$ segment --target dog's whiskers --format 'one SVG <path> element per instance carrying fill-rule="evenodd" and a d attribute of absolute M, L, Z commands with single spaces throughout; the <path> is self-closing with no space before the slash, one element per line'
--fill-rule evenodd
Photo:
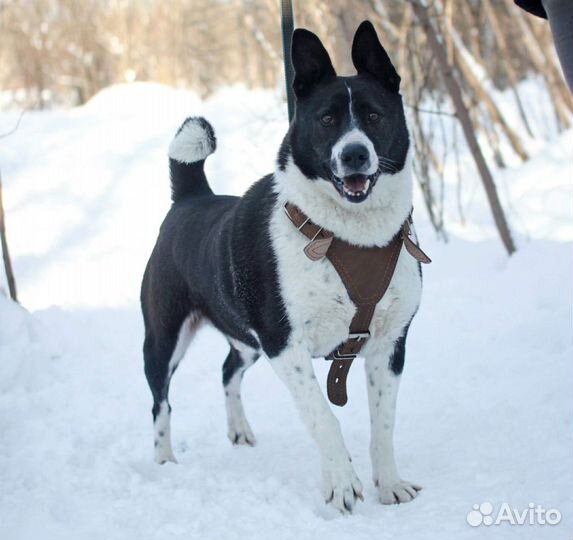
<path fill-rule="evenodd" d="M 394 173 L 398 172 L 398 162 L 384 156 L 378 155 L 380 172 L 382 172 L 383 167 L 387 171 Z"/>
<path fill-rule="evenodd" d="M 388 157 L 384 156 L 378 155 L 378 158 L 382 160 L 396 164 L 398 164 L 398 162 Z"/>

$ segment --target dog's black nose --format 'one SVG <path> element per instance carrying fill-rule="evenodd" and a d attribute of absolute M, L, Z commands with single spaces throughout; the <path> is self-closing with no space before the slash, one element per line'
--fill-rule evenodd
<path fill-rule="evenodd" d="M 359 143 L 347 144 L 342 151 L 340 158 L 342 163 L 345 167 L 359 172 L 364 166 L 368 166 L 369 158 L 369 152 L 365 145 Z"/>

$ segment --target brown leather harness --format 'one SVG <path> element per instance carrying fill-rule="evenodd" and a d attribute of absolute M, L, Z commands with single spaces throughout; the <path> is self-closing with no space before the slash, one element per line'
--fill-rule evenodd
<path fill-rule="evenodd" d="M 335 237 L 333 233 L 315 224 L 295 205 L 288 202 L 285 206 L 285 212 L 296 228 L 311 241 L 304 248 L 305 256 L 314 261 L 318 261 L 326 257 L 338 273 L 347 291 L 350 298 L 357 308 L 350 325 L 348 338 L 331 352 L 325 359 L 332 361 L 327 380 L 327 391 L 330 402 L 341 407 L 347 403 L 346 379 L 352 363 L 370 337 L 369 329 L 376 306 L 387 290 L 393 275 L 403 244 L 410 255 L 420 262 L 427 264 L 432 260 L 411 240 L 411 229 L 412 219 L 410 214 L 400 229 L 388 244 L 382 247 L 362 247 L 351 244 Z"/>

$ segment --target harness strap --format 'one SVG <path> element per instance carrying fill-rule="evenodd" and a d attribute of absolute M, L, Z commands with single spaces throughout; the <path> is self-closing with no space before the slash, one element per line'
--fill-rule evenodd
<path fill-rule="evenodd" d="M 425 254 L 410 238 L 411 233 L 410 229 L 411 217 L 406 220 L 401 228 L 387 245 L 382 247 L 362 247 L 354 245 L 337 238 L 330 232 L 315 224 L 295 205 L 287 202 L 285 209 L 287 215 L 296 228 L 311 241 L 304 247 L 304 252 L 312 261 L 318 261 L 325 257 L 330 261 L 339 275 L 352 301 L 357 309 L 350 324 L 348 338 L 331 352 L 325 359 L 332 361 L 327 380 L 327 392 L 330 400 L 334 405 L 342 406 L 347 403 L 346 379 L 352 363 L 370 337 L 369 327 L 377 304 L 384 295 L 391 281 L 403 244 L 411 255 L 421 262 L 427 263 L 432 262 Z"/>

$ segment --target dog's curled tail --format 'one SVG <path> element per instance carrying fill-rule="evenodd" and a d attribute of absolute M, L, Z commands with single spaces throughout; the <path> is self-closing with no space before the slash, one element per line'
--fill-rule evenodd
<path fill-rule="evenodd" d="M 202 117 L 189 117 L 181 125 L 171 143 L 168 150 L 170 169 L 172 196 L 172 201 L 176 202 L 188 196 L 212 194 L 204 172 L 205 159 L 216 150 L 216 139 L 214 131 L 210 123 Z"/>

